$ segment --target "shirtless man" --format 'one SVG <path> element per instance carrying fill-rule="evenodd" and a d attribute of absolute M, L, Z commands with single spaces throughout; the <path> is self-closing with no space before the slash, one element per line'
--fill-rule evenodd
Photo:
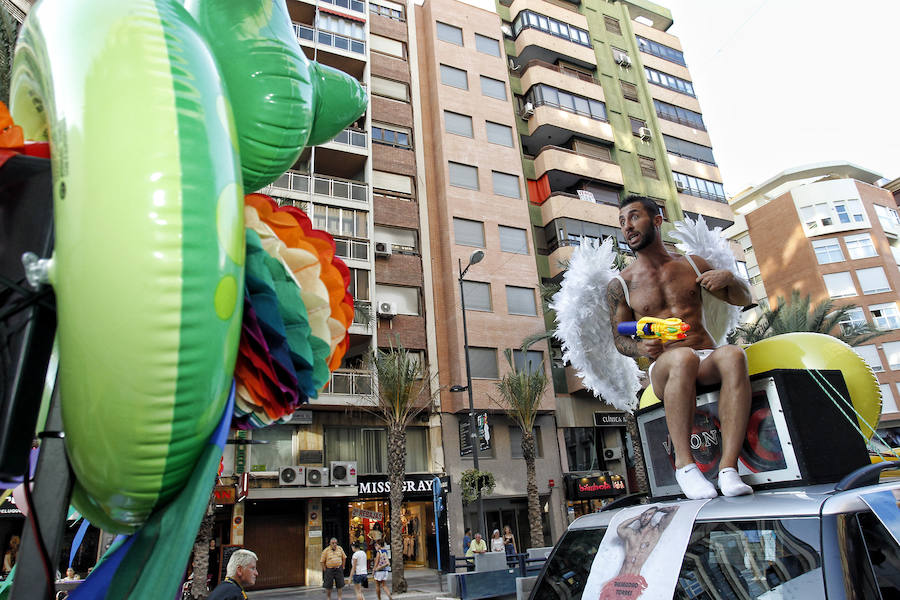
<path fill-rule="evenodd" d="M 644 564 L 659 540 L 663 532 L 670 523 L 679 507 L 673 506 L 661 508 L 651 507 L 636 516 L 621 523 L 617 529 L 618 536 L 625 544 L 625 556 L 619 575 L 639 575 Z M 659 512 L 659 518 L 653 523 L 654 518 Z"/>
<path fill-rule="evenodd" d="M 697 385 L 721 384 L 718 408 L 722 435 L 722 452 L 718 482 L 724 496 L 734 496 L 752 493 L 752 489 L 741 481 L 737 473 L 737 460 L 745 436 L 751 397 L 746 357 L 742 349 L 731 345 L 716 347 L 703 322 L 701 291 L 705 290 L 722 300 L 741 307 L 752 301 L 747 285 L 727 270 L 715 270 L 702 258 L 670 254 L 663 245 L 660 230 L 663 219 L 655 202 L 647 197 L 627 196 L 621 204 L 619 222 L 627 244 L 638 258 L 608 285 L 607 296 L 615 345 L 620 353 L 633 357 L 646 356 L 653 360 L 649 373 L 654 392 L 665 404 L 666 421 L 675 451 L 676 481 L 689 499 L 713 498 L 717 495 L 715 488 L 703 475 L 693 460 L 690 444 L 695 409 Z M 663 344 L 659 339 L 636 339 L 618 334 L 617 327 L 620 322 L 637 320 L 644 316 L 665 318 L 678 317 L 691 326 L 686 338 Z"/>

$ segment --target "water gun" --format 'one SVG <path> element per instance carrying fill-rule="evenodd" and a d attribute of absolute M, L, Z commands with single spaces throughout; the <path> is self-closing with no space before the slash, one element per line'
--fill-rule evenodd
<path fill-rule="evenodd" d="M 660 339 L 664 342 L 674 341 L 686 338 L 686 332 L 690 329 L 690 325 L 677 318 L 662 319 L 653 317 L 643 317 L 637 321 L 629 321 L 620 323 L 617 328 L 619 334 L 644 338 L 656 338 Z"/>

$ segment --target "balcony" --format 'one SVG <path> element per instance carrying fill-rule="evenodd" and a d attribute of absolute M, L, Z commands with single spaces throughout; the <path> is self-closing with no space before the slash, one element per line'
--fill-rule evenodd
<path fill-rule="evenodd" d="M 373 376 L 371 371 L 347 369 L 339 369 L 332 372 L 329 383 L 316 400 L 311 400 L 310 404 L 339 405 L 357 405 L 366 402 L 365 398 L 373 393 Z"/>
<path fill-rule="evenodd" d="M 540 60 L 551 64 L 561 59 L 589 69 L 596 69 L 597 64 L 594 49 L 574 42 L 563 39 L 533 28 L 527 28 L 520 31 L 515 40 L 515 53 L 524 64 L 534 60 Z"/>
<path fill-rule="evenodd" d="M 366 46 L 365 41 L 354 39 L 343 35 L 321 30 L 317 31 L 313 27 L 306 25 L 297 23 L 293 23 L 294 32 L 302 46 L 304 42 L 313 43 L 317 40 L 319 44 L 348 52 L 365 56 L 366 50 Z"/>
<path fill-rule="evenodd" d="M 349 329 L 349 334 L 372 335 L 375 330 L 375 317 L 372 308 L 372 304 L 370 301 L 354 300 L 354 313 L 353 320 Z"/>
<path fill-rule="evenodd" d="M 587 18 L 583 15 L 577 12 L 577 8 L 554 4 L 543 0 L 514 0 L 509 4 L 510 12 L 510 21 L 514 21 L 518 15 L 523 10 L 530 10 L 534 12 L 584 30 L 589 30 Z"/>
<path fill-rule="evenodd" d="M 578 153 L 572 150 L 555 146 L 544 146 L 535 159 L 535 177 L 539 178 L 545 174 L 548 175 L 550 189 L 567 189 L 583 179 L 589 179 L 611 183 L 617 186 L 623 186 L 624 182 L 621 169 L 617 164 L 597 158 Z"/>
<path fill-rule="evenodd" d="M 368 202 L 368 185 L 354 181 L 316 175 L 309 175 L 288 171 L 270 185 L 263 188 L 262 193 L 294 199 L 309 199 L 310 191 L 310 180 L 312 180 L 312 193 L 318 196 L 364 204 Z M 294 193 L 286 195 L 286 191 Z"/>
<path fill-rule="evenodd" d="M 535 59 L 522 66 L 518 73 L 512 72 L 513 76 L 518 75 L 521 79 L 522 90 L 530 90 L 535 84 L 543 83 L 558 89 L 605 103 L 604 93 L 599 81 L 591 75 L 565 68 Z"/>
<path fill-rule="evenodd" d="M 337 7 L 353 11 L 364 15 L 366 11 L 366 3 L 360 0 L 320 0 L 321 3 L 326 4 L 330 4 Z"/>
<path fill-rule="evenodd" d="M 545 145 L 561 146 L 568 143 L 576 131 L 582 137 L 589 141 L 597 141 L 609 143 L 614 142 L 613 128 L 607 121 L 596 119 L 560 106 L 544 102 L 536 105 L 534 109 L 534 113 L 527 122 L 528 130 L 527 138 L 523 138 L 523 143 L 528 153 L 535 154 Z"/>
<path fill-rule="evenodd" d="M 349 128 L 340 132 L 331 140 L 319 146 L 319 148 L 328 148 L 334 150 L 339 150 L 345 153 L 348 152 L 362 156 L 368 156 L 368 136 L 366 132 L 358 129 Z"/>

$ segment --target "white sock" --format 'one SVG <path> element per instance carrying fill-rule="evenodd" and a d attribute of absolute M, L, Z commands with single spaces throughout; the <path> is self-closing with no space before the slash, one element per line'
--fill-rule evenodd
<path fill-rule="evenodd" d="M 718 493 L 712 483 L 707 480 L 694 462 L 683 467 L 676 469 L 675 475 L 680 488 L 688 499 L 708 499 L 717 497 Z"/>
<path fill-rule="evenodd" d="M 753 494 L 753 489 L 742 481 L 735 468 L 728 467 L 719 471 L 718 478 L 718 485 L 724 496 L 735 496 Z"/>

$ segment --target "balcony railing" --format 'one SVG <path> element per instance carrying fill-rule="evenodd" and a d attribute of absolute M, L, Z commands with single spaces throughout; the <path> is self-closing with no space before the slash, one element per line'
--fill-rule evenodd
<path fill-rule="evenodd" d="M 366 3 L 359 0 L 319 0 L 323 3 L 332 4 L 332 5 L 362 13 L 366 12 Z"/>
<path fill-rule="evenodd" d="M 310 193 L 310 179 L 312 179 L 312 191 L 317 195 L 338 199 L 362 202 L 367 202 L 368 196 L 368 186 L 365 184 L 337 178 L 333 178 L 316 175 L 312 176 L 288 171 L 267 188 L 278 188 L 291 190 L 303 193 Z"/>
<path fill-rule="evenodd" d="M 353 39 L 349 37 L 321 30 L 317 32 L 313 27 L 301 24 L 293 23 L 295 34 L 299 40 L 315 41 L 318 34 L 318 42 L 321 44 L 364 55 L 366 50 L 364 41 Z"/>
<path fill-rule="evenodd" d="M 600 85 L 600 81 L 596 78 L 589 74 L 569 69 L 564 68 L 558 65 L 554 65 L 538 59 L 534 59 L 527 62 L 521 69 L 521 76 L 531 67 L 536 66 L 546 68 L 583 81 Z"/>
<path fill-rule="evenodd" d="M 336 370 L 331 375 L 330 382 L 328 386 L 323 390 L 322 395 L 368 395 L 372 393 L 373 389 L 372 382 L 373 378 L 372 373 L 368 371 L 346 370 Z"/>
<path fill-rule="evenodd" d="M 547 150 L 553 150 L 562 152 L 583 158 L 595 160 L 611 164 L 617 164 L 611 158 L 578 152 L 578 151 L 571 149 L 553 145 L 547 145 L 540 148 L 539 155 Z"/>
<path fill-rule="evenodd" d="M 354 312 L 352 324 L 356 325 L 369 326 L 373 324 L 373 320 L 372 305 L 370 301 L 366 301 L 354 300 Z"/>
<path fill-rule="evenodd" d="M 679 117 L 679 116 L 657 111 L 657 116 L 662 119 L 677 123 L 696 129 L 706 131 L 705 124 Z"/>
<path fill-rule="evenodd" d="M 727 199 L 724 195 L 714 194 L 689 187 L 678 187 L 678 192 L 681 193 L 705 199 L 712 200 L 724 203 L 727 203 Z"/>
<path fill-rule="evenodd" d="M 332 141 L 334 143 L 348 145 L 365 149 L 367 145 L 367 136 L 366 132 L 348 128 L 339 133 Z"/>

